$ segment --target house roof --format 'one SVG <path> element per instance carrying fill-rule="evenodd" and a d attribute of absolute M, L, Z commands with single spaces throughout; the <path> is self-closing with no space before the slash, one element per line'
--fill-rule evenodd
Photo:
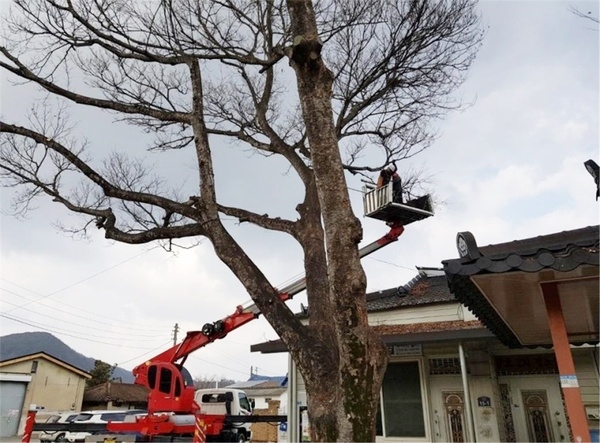
<path fill-rule="evenodd" d="M 252 373 L 249 380 L 250 381 L 272 382 L 273 382 L 279 386 L 287 379 L 287 376 L 268 376 L 256 374 Z"/>
<path fill-rule="evenodd" d="M 257 380 L 251 380 L 249 381 L 237 382 L 233 384 L 227 386 L 228 388 L 243 389 L 248 389 L 253 388 L 259 385 L 261 385 L 266 382 L 265 381 Z"/>
<path fill-rule="evenodd" d="M 229 388 L 233 388 L 249 390 L 260 389 L 266 388 L 267 389 L 275 388 L 279 388 L 283 386 L 287 380 L 287 376 L 265 376 L 256 374 L 252 374 L 249 380 L 235 383 L 227 387 Z"/>
<path fill-rule="evenodd" d="M 453 294 L 449 291 L 445 275 L 439 275 L 430 276 L 423 272 L 419 272 L 418 276 L 405 285 L 367 294 L 367 308 L 368 312 L 376 312 L 408 307 L 445 303 L 456 303 L 456 299 Z"/>
<path fill-rule="evenodd" d="M 149 390 L 144 386 L 133 384 L 110 382 L 106 382 L 86 389 L 84 393 L 83 402 L 97 402 L 118 401 L 132 403 L 142 403 L 147 402 Z"/>
<path fill-rule="evenodd" d="M 91 374 L 76 367 L 70 364 L 52 356 L 44 352 L 39 352 L 35 353 L 29 354 L 0 361 L 0 369 L 11 365 L 20 363 L 28 361 L 32 361 L 38 359 L 44 359 L 68 370 L 79 375 L 84 378 L 89 379 L 91 378 Z"/>
<path fill-rule="evenodd" d="M 278 397 L 282 394 L 287 391 L 287 387 L 282 387 L 280 386 L 278 387 L 249 389 L 245 391 L 248 396 L 252 398 L 253 397 Z"/>
<path fill-rule="evenodd" d="M 401 308 L 446 303 L 456 303 L 457 301 L 454 295 L 449 291 L 445 274 L 441 268 L 417 267 L 418 275 L 404 285 L 383 290 L 371 292 L 366 295 L 367 303 L 367 309 L 369 313 L 391 310 Z M 304 308 L 302 312 L 297 315 L 306 319 L 309 315 L 309 309 Z"/>
<path fill-rule="evenodd" d="M 248 382 L 244 382 L 236 383 L 233 385 L 228 386 L 228 388 L 243 389 L 248 393 L 254 393 L 260 391 L 270 392 L 277 391 L 281 389 L 285 390 L 288 389 L 282 386 L 281 382 L 273 381 L 253 381 L 255 382 L 250 381 Z"/>
<path fill-rule="evenodd" d="M 598 342 L 598 308 L 599 226 L 584 228 L 492 245 L 479 248 L 473 235 L 469 231 L 457 234 L 457 246 L 460 258 L 442 261 L 450 289 L 459 301 L 465 305 L 508 347 L 548 345 L 552 343 L 547 319 L 542 286 L 547 283 L 557 284 L 571 343 Z"/>
<path fill-rule="evenodd" d="M 391 325 L 380 325 L 374 326 L 374 329 L 383 336 L 389 336 L 399 334 L 409 334 L 440 331 L 447 332 L 452 331 L 474 329 L 480 329 L 484 328 L 483 324 L 478 320 L 467 321 L 459 320 L 452 321 L 448 321 L 424 323 L 401 324 Z"/>
<path fill-rule="evenodd" d="M 445 274 L 441 268 L 433 268 L 417 267 L 419 274 L 405 285 L 367 294 L 367 309 L 369 313 L 445 303 L 458 303 L 457 299 L 449 290 Z M 382 336 L 384 342 L 403 342 L 407 343 L 428 342 L 464 339 L 488 339 L 494 337 L 484 326 L 480 321 L 448 321 L 444 322 L 429 322 L 395 325 L 383 325 L 374 327 Z M 287 352 L 287 348 L 280 339 L 251 345 L 251 352 L 273 353 L 280 352 Z M 308 311 L 303 311 L 299 316 L 308 318 Z"/>

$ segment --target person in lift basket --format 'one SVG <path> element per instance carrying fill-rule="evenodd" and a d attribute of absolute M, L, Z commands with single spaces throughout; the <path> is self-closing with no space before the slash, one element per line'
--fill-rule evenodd
<path fill-rule="evenodd" d="M 392 180 L 393 194 L 393 202 L 403 204 L 402 189 L 402 182 L 400 177 L 397 171 L 397 167 L 394 161 L 391 165 L 381 171 L 377 183 L 377 187 L 380 188 L 387 185 Z"/>

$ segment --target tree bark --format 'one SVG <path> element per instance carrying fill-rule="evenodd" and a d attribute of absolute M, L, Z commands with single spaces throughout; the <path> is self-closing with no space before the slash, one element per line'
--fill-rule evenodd
<path fill-rule="evenodd" d="M 296 73 L 298 91 L 313 164 L 317 190 L 325 233 L 332 320 L 336 368 L 324 367 L 331 364 L 329 358 L 322 363 L 323 368 L 315 373 L 310 370 L 315 364 L 296 357 L 298 366 L 305 379 L 307 391 L 313 393 L 308 399 L 311 438 L 315 441 L 375 441 L 375 424 L 379 392 L 387 362 L 387 350 L 369 326 L 366 308 L 366 278 L 360 262 L 358 247 L 362 234 L 360 222 L 353 214 L 346 185 L 334 122 L 332 104 L 333 77 L 321 57 L 322 43 L 319 39 L 312 0 L 287 0 L 291 22 L 293 45 L 290 55 L 291 64 Z M 318 310 L 319 306 L 311 305 L 312 310 Z"/>
<path fill-rule="evenodd" d="M 316 15 L 312 0 L 245 1 L 181 0 L 174 2 L 133 2 L 23 0 L 13 3 L 15 14 L 8 14 L 8 29 L 16 35 L 10 47 L 0 46 L 0 70 L 46 90 L 50 95 L 84 107 L 117 112 L 122 120 L 154 135 L 153 150 L 195 149 L 198 187 L 181 196 L 177 189 L 161 189 L 160 180 L 145 173 L 145 166 L 120 154 L 103 167 L 85 159 L 86 142 L 71 141 L 70 128 L 59 107 L 56 117 L 45 104 L 34 106 L 28 126 L 0 120 L 0 184 L 25 189 L 15 197 L 15 214 L 28 212 L 32 200 L 41 194 L 89 220 L 71 233 L 86 235 L 90 225 L 104 230 L 107 238 L 129 244 L 172 241 L 203 236 L 210 241 L 218 258 L 232 271 L 289 349 L 306 383 L 313 441 L 373 441 L 379 393 L 387 361 L 386 348 L 368 325 L 365 276 L 358 253 L 363 230 L 351 207 L 344 171 L 367 176 L 394 161 L 409 157 L 433 140 L 427 121 L 460 106 L 447 96 L 461 84 L 483 37 L 473 0 L 388 2 L 334 1 L 321 3 Z M 303 184 L 304 197 L 296 208 L 300 218 L 294 220 L 224 205 L 216 190 L 213 136 L 245 144 L 254 152 L 284 157 Z M 295 238 L 303 250 L 310 318 L 307 326 L 285 305 L 276 289 L 222 221 L 222 215 Z M 296 76 L 299 101 L 289 102 L 286 74 L 276 64 L 287 56 Z M 89 96 L 58 73 L 72 70 L 95 89 Z M 82 187 L 62 178 L 74 173 L 83 178 Z M 327 42 L 325 65 L 319 31 Z M 296 115 L 299 104 L 303 122 Z M 340 142 L 346 152 L 342 159 Z"/>

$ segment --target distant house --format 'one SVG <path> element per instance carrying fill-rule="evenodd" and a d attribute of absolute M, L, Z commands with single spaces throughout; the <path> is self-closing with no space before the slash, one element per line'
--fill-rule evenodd
<path fill-rule="evenodd" d="M 275 400 L 280 400 L 281 395 L 287 392 L 286 381 L 287 383 L 287 377 L 283 376 L 272 377 L 255 374 L 252 374 L 249 380 L 244 382 L 239 382 L 228 386 L 228 388 L 239 389 L 244 390 L 251 401 L 254 400 L 254 409 L 269 409 L 269 402 Z"/>
<path fill-rule="evenodd" d="M 145 386 L 109 381 L 86 389 L 83 398 L 82 410 L 107 409 L 105 410 L 116 409 L 146 409 L 148 404 L 148 396 L 149 390 Z"/>
<path fill-rule="evenodd" d="M 27 413 L 30 407 L 35 407 L 39 412 L 74 411 L 79 411 L 82 403 L 86 380 L 92 378 L 89 373 L 43 352 L 36 353 L 0 361 L 0 396 L 2 400 L 0 404 L 0 437 L 10 437 L 22 433 Z"/>

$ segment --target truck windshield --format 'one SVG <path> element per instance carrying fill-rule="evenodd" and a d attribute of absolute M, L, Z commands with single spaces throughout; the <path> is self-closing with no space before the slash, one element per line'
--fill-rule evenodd
<path fill-rule="evenodd" d="M 215 393 L 211 394 L 203 394 L 202 397 L 202 403 L 223 403 L 227 401 L 226 394 L 222 393 Z"/>

